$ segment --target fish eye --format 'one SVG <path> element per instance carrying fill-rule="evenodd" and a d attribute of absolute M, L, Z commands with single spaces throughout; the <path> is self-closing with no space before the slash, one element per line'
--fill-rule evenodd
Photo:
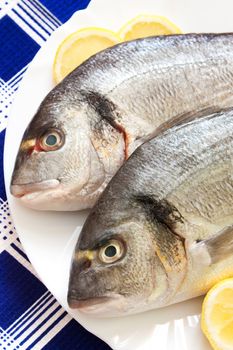
<path fill-rule="evenodd" d="M 53 151 L 58 149 L 62 147 L 64 143 L 64 135 L 60 132 L 62 131 L 54 130 L 50 130 L 41 136 L 40 141 L 41 146 L 44 151 Z"/>
<path fill-rule="evenodd" d="M 102 262 L 107 264 L 110 263 L 116 262 L 118 260 L 123 256 L 124 252 L 124 247 L 122 243 L 120 241 L 116 240 L 111 240 L 105 245 L 100 248 L 99 253 L 99 257 Z"/>

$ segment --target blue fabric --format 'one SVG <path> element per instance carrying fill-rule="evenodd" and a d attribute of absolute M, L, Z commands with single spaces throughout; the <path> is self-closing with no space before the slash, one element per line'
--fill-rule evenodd
<path fill-rule="evenodd" d="M 1 275 L 0 294 L 1 327 L 5 329 L 9 327 L 14 321 L 20 317 L 22 313 L 32 305 L 46 290 L 45 286 L 36 278 L 21 264 L 11 255 L 8 252 L 4 251 L 0 255 L 0 277 Z M 22 280 L 23 282 L 23 289 L 22 286 Z M 6 290 L 7 292 L 7 298 L 6 295 Z"/>
<path fill-rule="evenodd" d="M 78 333 L 77 331 L 77 327 L 76 323 L 73 319 L 67 326 L 62 329 L 62 331 L 47 344 L 44 349 L 47 350 L 51 350 L 56 349 L 61 350 L 66 349 L 68 350 L 66 341 L 70 336 L 72 333 L 72 338 L 69 339 L 69 344 L 70 348 L 68 349 L 75 349 L 96 350 L 100 350 L 104 349 L 105 350 L 110 349 L 107 345 L 103 345 L 103 342 L 97 338 L 93 341 L 93 339 L 85 329 L 80 327 Z M 85 344 L 85 347 L 83 347 L 83 344 Z M 85 343 L 84 341 L 85 338 Z"/>
<path fill-rule="evenodd" d="M 61 350 L 106 350 L 110 349 L 106 344 L 88 332 L 67 314 L 38 278 L 23 249 L 19 240 L 11 218 L 5 191 L 3 169 L 3 148 L 9 110 L 19 87 L 21 79 L 26 71 L 28 65 L 36 53 L 52 32 L 68 19 L 76 11 L 88 6 L 89 0 L 27 0 L 7 1 L 1 0 L 0 5 L 0 142 L 0 350 L 32 349 Z"/>
<path fill-rule="evenodd" d="M 6 201 L 6 197 L 5 186 L 4 180 L 3 163 L 3 154 L 4 144 L 5 134 L 5 130 L 3 130 L 0 134 L 0 198 L 4 201 Z M 0 100 L 0 107 L 2 103 Z M 1 114 L 1 110 L 0 112 Z"/>
<path fill-rule="evenodd" d="M 0 34 L 1 32 L 0 40 L 0 55 L 1 59 L 0 72 L 0 76 L 3 80 L 7 81 L 26 65 L 26 64 L 30 62 L 40 47 L 37 43 L 14 22 L 11 18 L 6 15 L 1 19 L 0 24 Z"/>
<path fill-rule="evenodd" d="M 90 1 L 90 0 L 75 1 L 73 0 L 59 1 L 59 7 L 56 1 L 46 0 L 41 0 L 41 3 L 45 5 L 59 20 L 63 22 L 67 21 L 70 17 L 75 11 L 83 9 L 87 7 Z"/>

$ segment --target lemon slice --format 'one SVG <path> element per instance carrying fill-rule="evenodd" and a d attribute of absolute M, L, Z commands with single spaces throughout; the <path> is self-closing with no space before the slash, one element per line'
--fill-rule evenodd
<path fill-rule="evenodd" d="M 82 29 L 68 36 L 60 45 L 57 50 L 54 62 L 53 69 L 53 76 L 56 83 L 59 82 L 73 70 L 91 56 L 102 50 L 103 50 L 120 42 L 121 38 L 115 33 L 109 30 L 93 27 Z"/>
<path fill-rule="evenodd" d="M 174 24 L 166 18 L 161 16 L 143 15 L 139 15 L 127 23 L 120 29 L 119 34 L 121 36 L 122 40 L 126 41 L 144 37 L 159 35 L 178 34 L 182 31 Z"/>
<path fill-rule="evenodd" d="M 215 350 L 233 350 L 233 278 L 229 278 L 220 282 L 211 289 L 205 297 L 202 309 L 202 313 L 201 326 L 204 333 Z"/>

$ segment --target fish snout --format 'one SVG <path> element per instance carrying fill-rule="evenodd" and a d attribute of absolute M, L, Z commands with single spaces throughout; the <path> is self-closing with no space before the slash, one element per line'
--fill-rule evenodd
<path fill-rule="evenodd" d="M 67 300 L 69 307 L 73 309 L 77 309 L 81 312 L 94 315 L 97 317 L 109 317 L 110 314 L 114 315 L 122 314 L 122 311 L 125 307 L 125 298 L 112 289 L 110 285 L 106 286 L 103 276 L 92 264 L 92 251 L 77 251 L 72 264 L 68 289 Z"/>
<path fill-rule="evenodd" d="M 70 280 L 67 298 L 68 304 L 70 308 L 75 309 L 83 309 L 83 310 L 87 307 L 95 305 L 101 303 L 105 301 L 105 298 L 97 295 L 97 292 L 94 286 L 93 280 L 91 284 L 89 278 L 85 278 L 85 276 L 80 275 L 76 275 L 76 278 L 75 276 Z"/>
<path fill-rule="evenodd" d="M 69 284 L 67 299 L 68 301 L 68 305 L 72 308 L 78 308 L 78 309 L 95 304 L 99 304 L 100 302 L 104 302 L 103 296 L 101 295 L 101 291 L 96 288 L 98 282 L 96 279 L 96 275 L 92 267 L 92 258 L 90 252 L 84 252 L 80 251 L 75 254 L 71 269 Z"/>

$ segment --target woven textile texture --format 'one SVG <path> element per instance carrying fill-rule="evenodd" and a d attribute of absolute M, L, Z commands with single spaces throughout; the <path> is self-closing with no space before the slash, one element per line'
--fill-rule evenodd
<path fill-rule="evenodd" d="M 11 218 L 5 192 L 3 170 L 3 151 L 5 132 L 7 125 L 8 112 L 20 86 L 20 82 L 34 56 L 53 31 L 69 19 L 74 12 L 87 7 L 90 0 L 10 0 L 6 1 L 0 0 L 0 167 L 0 295 L 0 350 L 32 349 L 61 350 L 105 350 L 110 349 L 107 345 L 89 333 L 69 316 L 38 278 L 23 249 L 19 240 Z"/>

